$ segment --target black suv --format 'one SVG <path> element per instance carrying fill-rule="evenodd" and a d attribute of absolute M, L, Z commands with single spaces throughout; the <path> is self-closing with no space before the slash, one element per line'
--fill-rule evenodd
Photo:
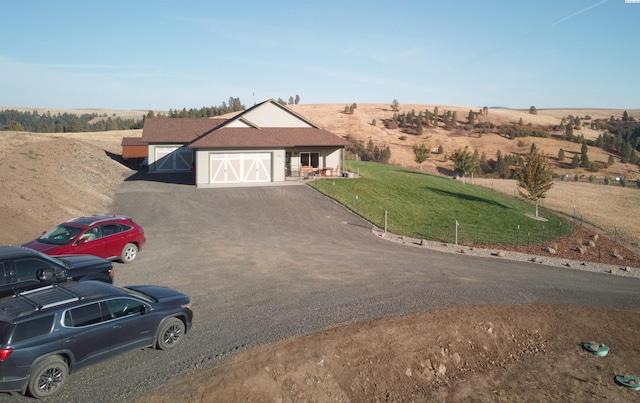
<path fill-rule="evenodd" d="M 151 346 L 164 350 L 176 347 L 191 328 L 192 314 L 189 297 L 179 292 L 168 288 L 149 285 L 118 287 L 97 281 L 85 281 L 54 284 L 0 299 L 0 392 L 18 391 L 39 398 L 51 396 L 62 388 L 70 372 L 130 350 Z"/>
<path fill-rule="evenodd" d="M 90 255 L 64 255 L 52 257 L 32 249 L 18 246 L 0 246 L 0 297 L 8 296 L 18 291 L 22 291 L 49 285 L 53 283 L 75 280 L 98 280 L 114 284 L 114 270 L 111 262 L 105 259 Z"/>

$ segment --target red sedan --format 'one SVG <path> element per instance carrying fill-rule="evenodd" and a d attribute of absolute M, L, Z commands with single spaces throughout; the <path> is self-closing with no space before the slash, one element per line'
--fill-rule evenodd
<path fill-rule="evenodd" d="M 143 227 L 135 223 L 131 217 L 115 215 L 111 216 L 103 215 L 92 215 L 94 216 L 81 217 L 70 220 L 57 226 L 40 237 L 21 245 L 51 255 L 78 254 L 89 254 L 112 260 L 118 260 L 124 263 L 130 263 L 135 259 L 139 251 L 145 245 L 146 241 Z"/>

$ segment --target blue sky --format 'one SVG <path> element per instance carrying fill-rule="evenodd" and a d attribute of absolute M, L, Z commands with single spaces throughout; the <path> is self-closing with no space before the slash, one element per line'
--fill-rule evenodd
<path fill-rule="evenodd" d="M 166 110 L 218 105 L 234 96 L 248 106 L 266 99 L 300 95 L 301 103 L 388 103 L 392 102 L 470 106 L 502 106 L 515 108 L 586 107 L 640 109 L 640 3 L 627 3 L 623 0 L 466 0 L 448 1 L 306 0 L 216 1 L 112 0 L 108 1 L 62 0 L 56 2 L 28 0 L 0 0 L 0 105 L 19 107 L 146 109 Z"/>

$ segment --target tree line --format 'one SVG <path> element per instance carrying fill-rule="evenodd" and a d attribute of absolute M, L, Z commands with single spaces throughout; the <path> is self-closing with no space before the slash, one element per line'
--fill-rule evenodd
<path fill-rule="evenodd" d="M 168 113 L 156 113 L 151 110 L 139 119 L 117 117 L 115 113 L 110 117 L 106 114 L 88 113 L 79 115 L 65 112 L 53 114 L 49 111 L 42 113 L 36 110 L 29 112 L 23 112 L 16 110 L 0 110 L 0 130 L 7 131 L 21 131 L 45 133 L 84 132 L 97 132 L 104 131 L 141 129 L 144 125 L 144 119 L 156 117 L 163 118 L 202 118 L 218 116 L 228 113 L 242 111 L 246 109 L 245 105 L 237 98 L 230 97 L 227 103 L 223 101 L 219 106 L 185 109 L 170 109 Z"/>
<path fill-rule="evenodd" d="M 139 129 L 143 127 L 143 119 L 125 119 L 115 116 L 100 115 L 96 113 L 88 113 L 79 115 L 68 113 L 61 113 L 53 114 L 49 112 L 41 113 L 36 110 L 29 112 L 23 112 L 15 110 L 4 110 L 0 112 L 0 130 L 21 131 L 48 133 L 83 132 L 90 132 L 116 130 L 120 130 Z"/>

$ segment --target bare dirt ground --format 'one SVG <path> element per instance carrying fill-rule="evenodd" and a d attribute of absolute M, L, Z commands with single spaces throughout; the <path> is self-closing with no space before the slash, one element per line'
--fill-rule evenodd
<path fill-rule="evenodd" d="M 329 401 L 574 401 L 640 401 L 640 393 L 615 383 L 614 375 L 627 372 L 640 376 L 640 317 L 637 311 L 596 309 L 572 306 L 527 306 L 477 306 L 446 309 L 333 328 L 326 331 L 247 350 L 236 355 L 234 359 L 210 371 L 200 371 L 171 383 L 141 401 L 175 401 L 209 402 L 248 401 L 256 402 Z M 122 180 L 134 172 L 118 161 L 121 136 L 136 136 L 139 132 L 62 134 L 54 135 L 0 132 L 0 185 L 3 191 L 0 200 L 0 244 L 16 244 L 32 239 L 51 226 L 74 216 L 108 211 L 114 192 Z M 620 189 L 622 196 L 612 196 L 611 192 L 594 192 L 591 184 L 571 183 L 572 187 L 549 195 L 545 205 L 564 211 L 575 209 L 590 213 L 591 221 L 602 226 L 622 228 L 629 221 L 631 231 L 638 226 L 638 191 L 632 188 Z M 582 231 L 557 242 L 557 250 L 575 250 L 576 242 L 587 242 L 596 232 L 581 226 Z M 609 255 L 615 247 L 626 254 L 622 265 L 635 266 L 638 256 L 609 239 L 600 238 Z M 584 350 L 581 343 L 591 341 L 603 342 L 612 347 L 609 356 L 598 357 Z M 581 256 L 585 259 L 602 259 L 602 254 Z M 505 183 L 506 193 L 512 192 L 513 184 Z M 584 196 L 576 195 L 585 187 Z M 558 183 L 559 189 L 568 183 Z"/>

